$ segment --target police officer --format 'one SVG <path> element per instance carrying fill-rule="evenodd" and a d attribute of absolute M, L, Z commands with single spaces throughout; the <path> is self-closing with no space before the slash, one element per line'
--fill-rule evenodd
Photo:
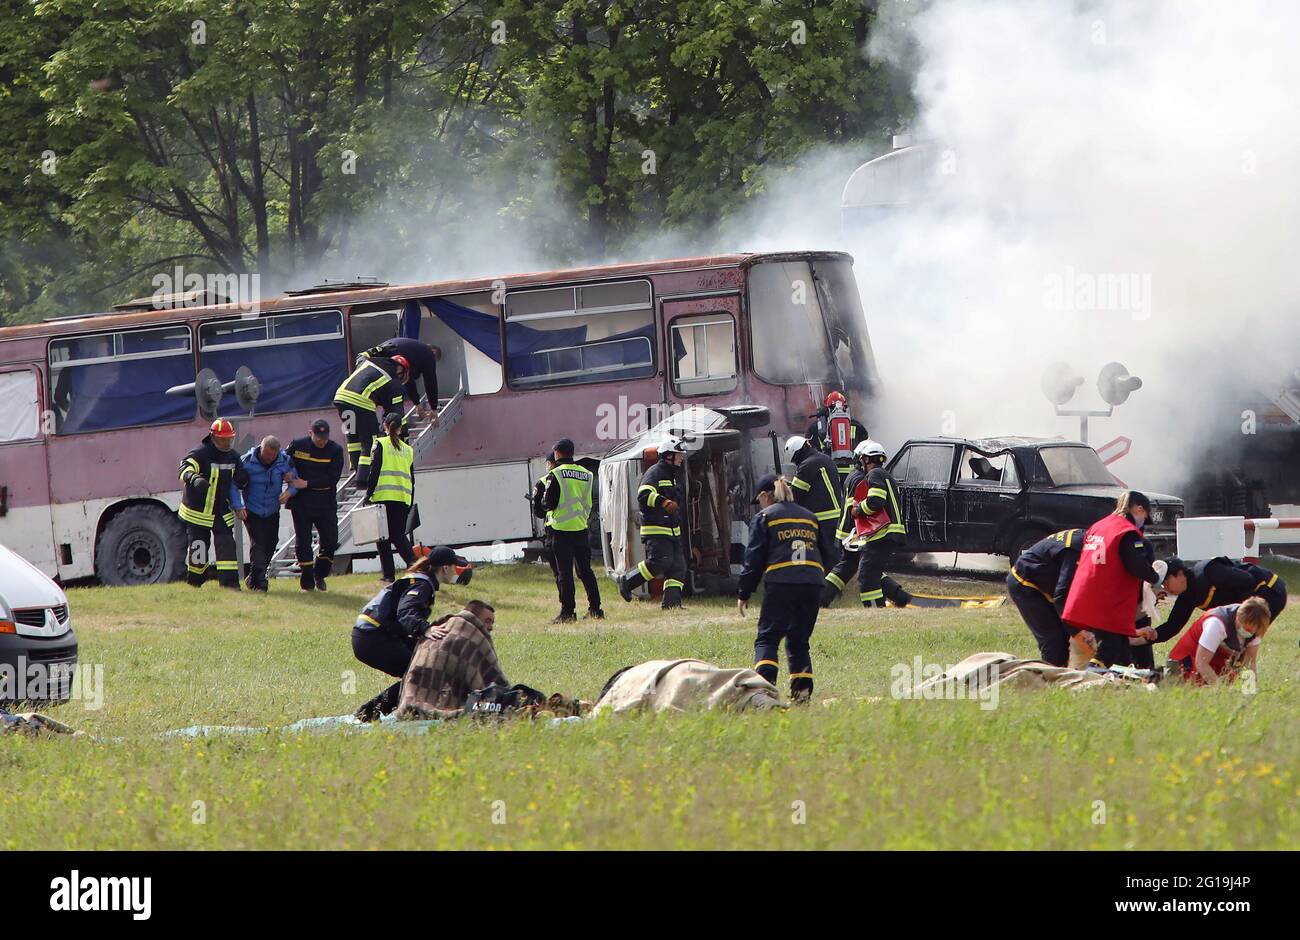
<path fill-rule="evenodd" d="M 417 409 L 420 418 L 430 420 L 436 427 L 437 421 L 438 391 L 437 364 L 441 357 L 440 347 L 407 337 L 395 337 L 365 351 L 362 356 L 370 358 L 378 357 L 392 359 L 400 356 L 408 363 L 409 377 L 404 384 L 405 395 Z M 421 379 L 424 387 L 422 396 L 418 385 Z"/>
<path fill-rule="evenodd" d="M 657 577 L 663 577 L 662 609 L 680 608 L 687 567 L 681 538 L 682 492 L 679 480 L 679 468 L 684 464 L 687 447 L 686 441 L 677 437 L 668 437 L 659 448 L 657 462 L 643 475 L 637 495 L 645 557 L 636 570 L 624 573 L 617 580 L 620 596 L 629 603 L 632 599 L 632 591 Z"/>
<path fill-rule="evenodd" d="M 401 684 L 420 636 L 428 626 L 430 611 L 440 583 L 468 584 L 472 570 L 468 561 L 445 546 L 436 546 L 425 556 L 417 560 L 402 576 L 380 590 L 363 608 L 354 625 L 351 638 L 354 655 L 357 660 L 399 680 L 359 708 L 355 716 L 362 721 L 374 721 L 395 709 L 399 703 Z"/>
<path fill-rule="evenodd" d="M 823 558 L 834 546 L 834 538 L 810 511 L 796 504 L 790 485 L 782 478 L 770 473 L 759 480 L 754 503 L 762 508 L 751 521 L 743 568 L 739 581 L 737 608 L 744 617 L 749 599 L 761 579 L 765 585 L 755 645 L 755 670 L 774 685 L 778 676 L 779 645 L 784 638 L 790 675 L 790 698 L 796 702 L 807 702 L 814 687 L 809 642 L 819 612 L 819 598 L 824 572 Z"/>
<path fill-rule="evenodd" d="M 366 493 L 366 501 L 385 506 L 388 536 L 377 543 L 383 581 L 393 581 L 395 577 L 394 548 L 408 567 L 415 561 L 414 551 L 406 531 L 413 499 L 414 485 L 413 468 L 414 456 L 412 447 L 401 439 L 402 417 L 396 413 L 388 413 L 384 419 L 384 434 L 375 439 L 371 454 L 371 468 Z"/>
<path fill-rule="evenodd" d="M 552 453 L 556 466 L 548 472 L 542 505 L 547 511 L 546 524 L 552 535 L 552 550 L 554 555 L 561 610 L 551 622 L 556 624 L 576 621 L 574 571 L 575 563 L 587 597 L 589 618 L 603 619 L 598 583 L 592 568 L 588 527 L 592 503 L 593 473 L 573 462 L 575 445 L 572 440 L 565 438 L 555 443 Z"/>
<path fill-rule="evenodd" d="M 821 528 L 825 530 L 831 546 L 831 554 L 823 554 L 822 560 L 828 569 L 838 560 L 839 543 L 836 534 L 842 510 L 841 502 L 842 482 L 837 466 L 831 458 L 813 447 L 807 438 L 792 435 L 785 443 L 785 459 L 796 466 L 796 473 L 789 483 L 797 503 L 814 514 Z"/>
<path fill-rule="evenodd" d="M 845 501 L 855 518 L 884 513 L 879 526 L 861 538 L 858 579 L 862 606 L 885 607 L 887 599 L 897 607 L 907 606 L 912 596 L 883 571 L 889 567 L 895 553 L 905 541 L 905 531 L 895 482 L 884 468 L 885 452 L 881 444 L 869 439 L 858 444 L 854 452 L 860 469 L 864 471 L 867 490 L 865 499 L 857 499 L 857 490 L 845 493 Z"/>
<path fill-rule="evenodd" d="M 233 446 L 236 432 L 230 420 L 218 419 L 212 422 L 209 433 L 198 447 L 190 451 L 180 464 L 179 477 L 184 486 L 177 513 L 186 526 L 189 545 L 187 556 L 187 584 L 200 587 L 206 579 L 209 566 L 208 544 L 211 539 L 218 581 L 222 587 L 240 591 L 238 564 L 233 528 L 236 513 L 232 506 L 232 491 L 247 485 L 248 477 Z"/>
<path fill-rule="evenodd" d="M 369 476 L 372 444 L 380 428 L 375 409 L 382 408 L 385 415 L 395 414 L 401 419 L 401 407 L 404 395 L 403 385 L 408 381 L 410 373 L 409 364 L 405 358 L 399 355 L 391 358 L 360 358 L 360 363 L 336 391 L 334 405 L 340 415 L 347 438 L 347 448 L 359 485 L 366 485 Z"/>
<path fill-rule="evenodd" d="M 1037 542 L 1020 554 L 1007 576 L 1008 595 L 1016 606 L 1037 644 L 1043 661 L 1055 666 L 1066 666 L 1069 661 L 1069 647 L 1071 632 L 1062 622 L 1061 616 L 1077 566 L 1085 534 L 1083 529 L 1068 529 L 1056 533 Z"/>
<path fill-rule="evenodd" d="M 291 441 L 288 451 L 298 477 L 307 483 L 306 487 L 298 490 L 288 503 L 295 531 L 295 552 L 300 570 L 300 586 L 303 591 L 326 590 L 326 579 L 331 572 L 333 555 L 338 545 L 336 488 L 344 470 L 345 456 L 341 446 L 329 438 L 330 426 L 324 419 L 318 419 L 311 425 L 310 434 Z M 318 537 L 319 543 L 314 562 L 312 553 L 313 527 Z"/>
<path fill-rule="evenodd" d="M 545 505 L 545 497 L 551 471 L 558 465 L 553 451 L 545 457 L 546 473 L 536 481 L 533 491 L 529 499 L 532 512 L 536 518 L 543 520 L 544 529 L 543 542 L 551 571 L 558 590 L 560 581 L 559 569 L 554 549 L 554 533 L 549 521 L 549 513 Z"/>
<path fill-rule="evenodd" d="M 853 451 L 859 443 L 868 439 L 867 429 L 859 422 L 850 418 L 847 398 L 840 391 L 832 391 L 826 396 L 824 407 L 818 409 L 805 434 L 815 448 L 834 459 L 839 471 L 841 480 L 846 480 L 854 468 Z"/>
<path fill-rule="evenodd" d="M 1163 642 L 1176 636 L 1183 630 L 1195 609 L 1208 610 L 1216 606 L 1238 604 L 1252 596 L 1259 596 L 1269 605 L 1271 619 L 1275 620 L 1285 607 L 1287 598 L 1285 582 L 1274 572 L 1253 563 L 1235 562 L 1223 556 L 1198 562 L 1189 568 L 1180 558 L 1172 557 L 1167 560 L 1167 571 L 1164 584 L 1168 593 L 1176 593 L 1170 588 L 1182 588 L 1166 621 L 1157 630 L 1157 642 Z"/>

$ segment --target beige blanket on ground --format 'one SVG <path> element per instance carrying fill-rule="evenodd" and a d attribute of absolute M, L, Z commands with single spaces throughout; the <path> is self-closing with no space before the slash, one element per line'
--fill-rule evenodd
<path fill-rule="evenodd" d="M 1020 659 L 1004 652 L 982 652 L 970 656 L 945 671 L 943 675 L 929 679 L 912 688 L 913 697 L 920 697 L 927 687 L 948 683 L 980 684 L 986 689 L 996 684 L 1007 688 L 1034 689 L 1053 687 L 1075 690 L 1100 687 L 1124 687 L 1137 686 L 1155 689 L 1154 684 L 1123 677 L 1112 673 L 1100 673 L 1050 665 L 1040 661 Z"/>
<path fill-rule="evenodd" d="M 671 661 L 650 661 L 630 668 L 621 674 L 595 705 L 593 714 L 607 712 L 622 713 L 641 710 L 662 711 L 692 711 L 722 709 L 737 711 L 751 708 L 762 709 L 780 707 L 779 694 L 775 687 L 750 668 L 725 669 L 702 661 L 688 659 Z"/>

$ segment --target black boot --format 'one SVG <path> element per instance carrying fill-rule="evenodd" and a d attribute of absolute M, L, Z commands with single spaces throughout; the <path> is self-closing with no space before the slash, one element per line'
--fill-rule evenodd
<path fill-rule="evenodd" d="M 378 695 L 365 703 L 354 713 L 354 717 L 363 722 L 373 722 L 395 710 L 400 702 L 401 680 L 391 685 Z"/>
<path fill-rule="evenodd" d="M 606 616 L 602 608 L 596 607 L 598 608 L 591 608 L 584 619 L 590 619 L 603 620 Z"/>
<path fill-rule="evenodd" d="M 633 600 L 632 591 L 644 582 L 639 573 L 635 571 L 619 576 L 617 580 L 618 592 L 622 599 L 626 602 L 630 602 Z"/>
<path fill-rule="evenodd" d="M 300 572 L 300 588 L 304 591 L 311 591 L 315 589 L 316 585 L 313 571 L 311 567 L 307 562 L 302 562 Z"/>
<path fill-rule="evenodd" d="M 911 594 L 889 576 L 882 577 L 882 588 L 885 592 L 885 596 L 897 607 L 906 607 L 912 599 Z"/>
<path fill-rule="evenodd" d="M 326 578 L 331 574 L 332 568 L 332 559 L 327 557 L 318 556 L 315 562 L 314 570 L 315 586 L 317 590 L 326 591 Z"/>
<path fill-rule="evenodd" d="M 557 616 L 550 621 L 551 624 L 559 624 L 577 622 L 576 612 L 567 612 L 561 611 Z"/>

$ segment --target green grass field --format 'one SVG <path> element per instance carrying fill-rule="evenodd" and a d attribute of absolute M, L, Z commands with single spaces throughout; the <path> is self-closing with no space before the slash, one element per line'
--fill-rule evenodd
<path fill-rule="evenodd" d="M 1002 694 L 995 710 L 971 701 L 894 700 L 890 668 L 915 658 L 947 665 L 981 649 L 1032 655 L 1035 647 L 1014 609 L 865 611 L 843 605 L 823 614 L 813 638 L 817 704 L 778 714 L 710 714 L 609 718 L 564 724 L 446 725 L 420 736 L 384 731 L 161 739 L 157 732 L 197 724 L 279 726 L 305 717 L 348 713 L 390 680 L 352 660 L 348 635 L 356 612 L 377 587 L 374 575 L 332 578 L 328 595 L 301 595 L 293 581 L 276 582 L 269 597 L 171 585 L 136 589 L 85 588 L 68 591 L 84 664 L 102 664 L 104 701 L 97 711 L 73 701 L 52 713 L 99 739 L 0 737 L 0 848 L 215 848 L 308 849 L 557 848 L 1293 849 L 1300 841 L 1300 661 L 1293 609 L 1272 629 L 1260 656 L 1259 694 L 1224 688 Z M 477 596 L 496 603 L 497 645 L 509 679 L 592 699 L 615 669 L 651 658 L 696 657 L 727 665 L 750 664 L 757 606 L 741 621 L 731 600 L 695 600 L 689 611 L 666 614 L 647 604 L 624 605 L 606 584 L 607 621 L 552 628 L 554 587 L 541 564 L 480 568 L 471 586 L 442 591 L 439 609 Z M 960 593 L 913 576 L 904 583 Z"/>

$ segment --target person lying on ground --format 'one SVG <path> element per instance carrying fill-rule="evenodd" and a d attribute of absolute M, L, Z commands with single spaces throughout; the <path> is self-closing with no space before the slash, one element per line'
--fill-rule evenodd
<path fill-rule="evenodd" d="M 461 611 L 426 625 L 403 679 L 397 717 L 411 719 L 450 719 L 461 715 L 470 693 L 493 685 L 510 686 L 500 665 L 491 635 L 495 624 L 495 611 L 491 605 L 481 600 L 473 600 Z"/>

